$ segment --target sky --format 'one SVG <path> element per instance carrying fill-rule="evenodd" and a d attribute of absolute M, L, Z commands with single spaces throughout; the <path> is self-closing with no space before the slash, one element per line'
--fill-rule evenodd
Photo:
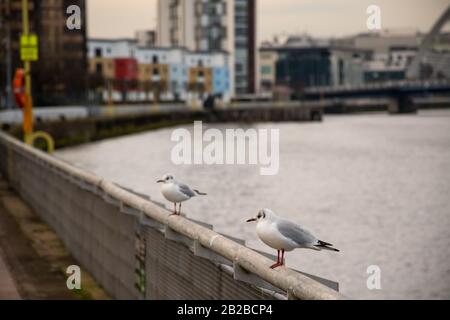
<path fill-rule="evenodd" d="M 378 5 L 381 9 L 382 28 L 393 30 L 413 30 L 428 31 L 443 12 L 450 4 L 450 0 L 294 0 L 258 0 L 258 37 L 259 41 L 272 39 L 274 35 L 285 34 L 297 34 L 306 32 L 316 37 L 334 37 L 353 34 L 367 31 L 366 22 L 368 16 L 366 12 L 367 7 L 373 4 Z M 155 29 L 157 21 L 156 6 L 157 0 L 87 0 L 88 8 L 88 33 L 90 37 L 114 38 L 119 37 L 133 37 L 135 30 Z"/>

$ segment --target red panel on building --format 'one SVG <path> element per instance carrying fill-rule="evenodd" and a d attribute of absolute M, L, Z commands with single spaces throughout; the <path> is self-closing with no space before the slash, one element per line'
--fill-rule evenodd
<path fill-rule="evenodd" d="M 128 92 L 129 90 L 133 90 L 137 88 L 138 72 L 138 65 L 136 59 L 132 58 L 119 58 L 114 60 L 115 66 L 115 89 L 124 92 Z"/>
<path fill-rule="evenodd" d="M 138 65 L 136 59 L 132 58 L 117 58 L 119 59 L 115 59 L 115 78 L 118 80 L 137 80 L 138 76 Z"/>

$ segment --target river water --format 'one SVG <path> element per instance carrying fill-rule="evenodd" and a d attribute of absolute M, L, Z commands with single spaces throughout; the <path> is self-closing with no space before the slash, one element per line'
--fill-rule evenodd
<path fill-rule="evenodd" d="M 259 166 L 237 165 L 174 165 L 171 161 L 171 151 L 175 143 L 170 140 L 173 128 L 160 130 L 102 141 L 58 151 L 56 156 L 108 179 L 149 195 L 154 200 L 167 203 L 160 194 L 156 179 L 169 172 L 190 185 L 208 193 L 207 197 L 193 199 L 183 205 L 183 209 L 190 217 L 213 224 L 216 230 L 247 240 L 249 246 L 272 253 L 277 253 L 262 244 L 256 237 L 254 226 L 244 222 L 247 218 L 255 216 L 259 208 L 266 207 L 303 225 L 321 239 L 335 244 L 341 253 L 297 250 L 286 255 L 288 266 L 339 282 L 341 292 L 355 299 L 450 299 L 450 110 L 421 112 L 417 115 L 396 115 L 376 114 L 327 116 L 323 123 L 278 123 L 247 125 L 232 124 L 212 125 L 217 129 L 236 128 L 280 129 L 280 170 L 276 176 L 261 176 Z M 379 266 L 381 289 L 369 290 L 367 286 L 367 268 L 372 265 Z"/>

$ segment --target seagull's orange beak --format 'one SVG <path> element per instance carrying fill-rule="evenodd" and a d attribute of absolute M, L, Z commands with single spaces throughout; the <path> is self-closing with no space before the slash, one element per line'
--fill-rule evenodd
<path fill-rule="evenodd" d="M 247 223 L 252 222 L 254 222 L 258 220 L 256 218 L 252 218 L 250 219 L 249 219 L 246 221 Z"/>

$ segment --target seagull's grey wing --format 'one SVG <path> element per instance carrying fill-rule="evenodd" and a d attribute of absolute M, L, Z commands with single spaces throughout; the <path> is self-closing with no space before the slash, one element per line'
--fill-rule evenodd
<path fill-rule="evenodd" d="M 285 219 L 279 219 L 276 224 L 278 229 L 281 234 L 287 238 L 291 239 L 299 245 L 304 246 L 308 246 L 316 244 L 318 240 L 308 231 L 302 228 L 297 224 Z"/>
<path fill-rule="evenodd" d="M 189 197 L 193 197 L 195 196 L 195 192 L 188 186 L 185 184 L 177 182 L 178 187 L 181 193 L 182 192 L 184 194 Z"/>

